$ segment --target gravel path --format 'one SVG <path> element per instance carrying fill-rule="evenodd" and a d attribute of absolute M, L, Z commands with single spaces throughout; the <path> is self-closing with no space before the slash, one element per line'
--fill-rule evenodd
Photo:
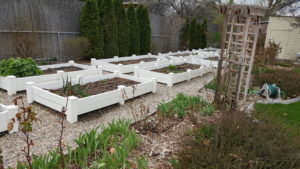
<path fill-rule="evenodd" d="M 75 145 L 73 140 L 77 138 L 81 132 L 87 132 L 100 125 L 105 125 L 113 120 L 122 118 L 127 119 L 133 119 L 130 106 L 134 106 L 134 111 L 138 112 L 140 103 L 142 103 L 150 108 L 151 113 L 155 112 L 158 104 L 164 101 L 170 100 L 179 93 L 185 93 L 191 95 L 200 95 L 199 89 L 203 88 L 203 84 L 212 79 L 213 75 L 212 74 L 208 74 L 203 77 L 196 78 L 189 81 L 178 84 L 171 88 L 170 88 L 163 84 L 158 84 L 158 88 L 157 93 L 145 95 L 126 102 L 124 106 L 116 105 L 112 106 L 96 111 L 79 116 L 78 122 L 74 124 L 70 124 L 66 122 L 66 126 L 64 134 L 64 143 L 74 147 Z M 59 131 L 59 114 L 55 111 L 34 102 L 33 106 L 37 114 L 39 121 L 34 124 L 33 128 L 32 136 L 35 145 L 33 146 L 32 150 L 34 154 L 42 155 L 46 153 L 57 146 L 57 143 Z M 0 137 L 0 146 L 3 151 L 4 160 L 4 165 L 13 167 L 16 166 L 17 161 L 23 160 L 23 156 L 21 150 L 24 146 L 22 133 L 18 132 L 19 133 L 10 134 Z M 9 96 L 2 90 L 0 90 L 0 103 L 7 105 L 11 104 L 12 99 L 17 96 L 22 95 L 26 98 L 25 92 L 21 92 L 14 96 Z"/>

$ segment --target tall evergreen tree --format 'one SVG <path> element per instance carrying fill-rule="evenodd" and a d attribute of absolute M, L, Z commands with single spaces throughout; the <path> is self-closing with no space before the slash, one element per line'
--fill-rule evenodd
<path fill-rule="evenodd" d="M 96 0 L 86 0 L 85 4 L 82 9 L 81 13 L 80 22 L 80 31 L 82 36 L 87 38 L 89 40 L 90 46 L 90 57 L 100 58 L 104 56 L 103 45 L 103 32 L 101 31 L 100 22 L 100 18 L 98 6 Z"/>
<path fill-rule="evenodd" d="M 193 19 L 190 25 L 190 32 L 189 47 L 190 50 L 195 49 L 197 49 L 199 42 L 199 40 L 198 27 L 199 29 L 196 19 Z"/>
<path fill-rule="evenodd" d="M 117 31 L 117 23 L 113 6 L 112 1 L 113 0 L 102 0 L 102 4 L 100 8 L 101 11 L 100 14 L 102 17 L 103 23 L 102 28 L 103 26 L 104 40 L 104 53 L 106 58 L 117 56 L 119 55 Z"/>
<path fill-rule="evenodd" d="M 146 54 L 150 52 L 151 40 L 151 27 L 149 15 L 148 10 L 145 6 L 141 5 L 140 5 L 137 10 L 137 18 L 139 26 L 140 34 L 140 54 Z"/>
<path fill-rule="evenodd" d="M 207 21 L 205 18 L 204 21 L 201 27 L 202 27 L 201 34 L 202 32 L 201 41 L 201 48 L 203 49 L 207 47 L 207 36 L 208 30 L 207 25 Z"/>
<path fill-rule="evenodd" d="M 180 44 L 181 48 L 186 49 L 188 49 L 189 45 L 190 37 L 191 30 L 190 29 L 190 23 L 189 18 L 187 18 L 183 26 L 180 31 L 180 37 L 179 35 L 180 40 Z"/>
<path fill-rule="evenodd" d="M 139 28 L 136 13 L 135 9 L 133 4 L 130 4 L 127 11 L 128 21 L 129 19 L 130 36 L 130 42 L 129 55 L 135 54 L 139 54 L 140 50 L 140 39 Z"/>
<path fill-rule="evenodd" d="M 203 44 L 202 45 L 203 41 L 203 26 L 201 24 L 197 23 L 196 32 L 196 41 L 197 41 L 196 45 L 194 49 L 198 49 L 202 48 Z"/>
<path fill-rule="evenodd" d="M 125 9 L 123 5 L 123 1 L 121 0 L 115 0 L 114 3 L 115 14 L 116 16 L 117 22 L 118 36 L 118 40 L 119 56 L 128 56 L 129 52 L 129 47 L 130 43 L 129 34 L 130 34 L 128 17 L 127 17 Z"/>

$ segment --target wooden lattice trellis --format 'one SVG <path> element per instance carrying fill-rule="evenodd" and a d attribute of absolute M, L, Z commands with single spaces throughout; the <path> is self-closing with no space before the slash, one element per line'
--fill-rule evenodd
<path fill-rule="evenodd" d="M 255 6 L 235 5 L 220 5 L 220 11 L 225 17 L 223 28 L 223 35 L 221 51 L 221 61 L 226 60 L 228 64 L 224 67 L 222 69 L 219 63 L 220 68 L 218 71 L 218 89 L 216 93 L 216 99 L 221 100 L 221 94 L 225 99 L 229 104 L 231 109 L 235 109 L 241 101 L 245 101 L 247 97 L 251 79 L 251 74 L 253 65 L 257 39 L 260 26 L 260 20 L 263 15 L 267 9 Z M 224 54 L 225 49 L 226 49 L 226 53 Z M 221 72 L 223 72 L 223 77 L 221 73 Z"/>

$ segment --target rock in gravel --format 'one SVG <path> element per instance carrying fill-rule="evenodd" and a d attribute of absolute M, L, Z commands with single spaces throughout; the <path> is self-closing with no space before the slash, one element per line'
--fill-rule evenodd
<path fill-rule="evenodd" d="M 152 156 L 157 156 L 161 154 L 161 150 L 160 149 L 156 149 L 152 152 Z"/>

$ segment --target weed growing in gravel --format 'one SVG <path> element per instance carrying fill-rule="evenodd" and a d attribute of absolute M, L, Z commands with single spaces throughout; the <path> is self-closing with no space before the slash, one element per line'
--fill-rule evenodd
<path fill-rule="evenodd" d="M 139 156 L 141 157 L 138 157 L 137 162 L 137 168 L 140 169 L 149 169 L 148 163 L 148 159 L 143 156 Z"/>
<path fill-rule="evenodd" d="M 213 80 L 204 86 L 205 88 L 210 89 L 215 91 L 217 87 L 217 82 L 215 79 Z"/>
<path fill-rule="evenodd" d="M 203 115 L 211 115 L 214 111 L 214 107 L 209 103 L 200 97 L 198 96 L 188 96 L 184 94 L 180 93 L 171 101 L 167 103 L 163 103 L 158 106 L 158 112 L 162 115 L 168 117 L 175 118 L 173 117 L 183 118 L 187 115 L 188 111 L 195 113 L 199 113 Z"/>
<path fill-rule="evenodd" d="M 103 168 L 107 169 L 124 168 L 130 168 L 131 166 L 130 162 L 127 159 L 130 151 L 137 146 L 139 140 L 136 134 L 130 127 L 130 121 L 120 120 L 113 122 L 99 134 L 98 131 L 99 127 L 85 134 L 80 134 L 79 138 L 75 140 L 77 147 L 74 151 L 68 146 L 68 153 L 64 155 L 64 162 L 65 168 Z M 43 156 L 33 156 L 32 164 L 33 168 L 37 168 L 50 169 L 56 168 L 58 169 L 62 168 L 61 163 L 61 155 L 58 149 L 56 149 Z M 17 168 L 28 168 L 28 164 L 19 164 Z"/>

